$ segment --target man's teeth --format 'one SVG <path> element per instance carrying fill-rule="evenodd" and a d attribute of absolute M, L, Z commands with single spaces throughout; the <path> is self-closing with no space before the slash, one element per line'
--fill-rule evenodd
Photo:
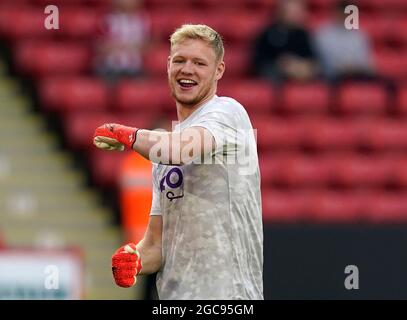
<path fill-rule="evenodd" d="M 191 84 L 196 84 L 196 82 L 192 80 L 184 79 L 183 79 L 179 81 L 180 83 Z"/>

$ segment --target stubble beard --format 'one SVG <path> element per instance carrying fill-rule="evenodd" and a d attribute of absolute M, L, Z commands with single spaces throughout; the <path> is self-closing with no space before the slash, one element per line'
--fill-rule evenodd
<path fill-rule="evenodd" d="M 191 108 L 198 104 L 204 99 L 206 95 L 209 91 L 202 93 L 198 92 L 194 97 L 188 98 L 182 98 L 177 95 L 175 87 L 172 87 L 171 90 L 172 91 L 172 95 L 176 101 L 178 103 L 184 106 L 185 107 L 191 107 Z"/>

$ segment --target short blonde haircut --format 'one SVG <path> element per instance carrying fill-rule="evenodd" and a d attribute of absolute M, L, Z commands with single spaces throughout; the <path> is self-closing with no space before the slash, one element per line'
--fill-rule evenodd
<path fill-rule="evenodd" d="M 172 34 L 170 38 L 171 48 L 176 44 L 189 39 L 197 39 L 202 40 L 208 43 L 214 50 L 217 62 L 223 60 L 224 54 L 224 49 L 223 42 L 222 38 L 219 33 L 210 27 L 206 25 L 200 24 L 185 24 L 180 27 Z"/>

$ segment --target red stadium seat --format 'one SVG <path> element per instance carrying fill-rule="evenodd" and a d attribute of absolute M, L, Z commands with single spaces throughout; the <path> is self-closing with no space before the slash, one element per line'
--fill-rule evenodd
<path fill-rule="evenodd" d="M 362 191 L 356 192 L 319 191 L 309 192 L 304 192 L 282 191 L 271 189 L 265 189 L 262 194 L 263 210 L 263 217 L 266 222 L 295 222 L 306 221 L 316 223 L 351 223 L 362 222 L 385 223 L 401 223 L 407 221 L 407 197 L 405 194 L 376 192 L 375 193 Z"/>
<path fill-rule="evenodd" d="M 257 140 L 259 147 L 269 149 L 269 148 L 288 149 L 295 149 L 302 146 L 315 149 L 347 150 L 357 148 L 366 144 L 372 145 L 368 138 L 369 131 L 372 127 L 372 121 L 367 119 L 356 120 L 338 119 L 327 117 L 303 118 L 265 117 L 252 116 L 253 129 L 257 129 Z"/>
<path fill-rule="evenodd" d="M 275 161 L 278 157 L 278 155 L 271 154 L 267 153 L 265 154 L 261 153 L 260 155 L 259 153 L 259 164 L 261 176 L 261 181 L 262 187 L 266 187 L 271 185 L 278 179 L 277 176 L 280 171 L 281 161 Z"/>
<path fill-rule="evenodd" d="M 307 3 L 309 7 L 317 11 L 328 11 L 331 9 L 333 9 L 336 3 L 336 0 L 309 0 L 308 3 Z"/>
<path fill-rule="evenodd" d="M 369 122 L 366 128 L 364 135 L 365 144 L 371 148 L 381 150 L 396 150 L 401 151 L 407 149 L 407 127 L 404 121 L 397 120 L 383 119 L 378 120 Z"/>
<path fill-rule="evenodd" d="M 277 5 L 278 0 L 246 0 L 247 5 L 258 8 L 258 10 L 263 10 L 261 11 L 269 12 L 275 10 Z"/>
<path fill-rule="evenodd" d="M 385 87 L 379 84 L 365 83 L 350 83 L 341 86 L 337 94 L 338 96 L 338 107 L 341 112 L 356 114 L 376 114 L 383 113 L 387 106 L 387 93 Z"/>
<path fill-rule="evenodd" d="M 354 223 L 364 221 L 366 220 L 365 213 L 366 197 L 363 193 L 347 192 L 326 191 L 320 192 L 315 192 L 309 196 L 309 205 L 308 209 L 310 222 L 325 223 Z"/>
<path fill-rule="evenodd" d="M 329 87 L 325 84 L 321 83 L 309 84 L 297 84 L 294 83 L 290 84 L 286 84 L 283 88 L 281 95 L 281 107 L 285 110 L 290 112 L 299 114 L 302 113 L 325 113 L 328 111 L 330 100 L 330 91 Z"/>
<path fill-rule="evenodd" d="M 222 21 L 224 17 L 217 11 L 210 12 L 194 9 L 181 9 L 174 7 L 170 7 L 166 8 L 162 8 L 150 11 L 152 33 L 154 37 L 163 40 L 168 41 L 169 37 L 175 30 L 177 28 L 186 23 L 207 24 L 217 29 L 223 25 Z"/>
<path fill-rule="evenodd" d="M 403 18 L 399 19 L 398 18 L 395 22 L 395 25 L 393 29 L 395 40 L 403 44 L 405 49 L 407 42 L 407 35 L 405 31 L 406 29 L 407 31 L 407 20 L 404 14 Z"/>
<path fill-rule="evenodd" d="M 332 154 L 330 158 L 333 179 L 337 185 L 338 184 L 349 187 L 384 187 L 387 183 L 391 181 L 391 175 L 394 162 L 387 158 L 372 156 L 363 156 L 355 154 L 344 154 L 346 155 Z"/>
<path fill-rule="evenodd" d="M 382 192 L 374 195 L 367 204 L 367 208 L 368 216 L 369 221 L 373 223 L 390 223 L 394 224 L 403 223 L 407 222 L 407 194 L 404 192 Z"/>
<path fill-rule="evenodd" d="M 407 113 L 407 85 L 405 85 L 398 90 L 396 98 L 396 107 L 398 111 L 404 115 L 406 115 Z"/>
<path fill-rule="evenodd" d="M 332 21 L 332 16 L 331 18 L 330 12 L 322 11 L 310 11 L 308 14 L 307 20 L 306 21 L 306 25 L 309 30 L 313 32 L 317 32 L 323 25 Z"/>
<path fill-rule="evenodd" d="M 2 3 L 2 5 L 24 5 L 28 4 L 31 0 L 3 0 Z"/>
<path fill-rule="evenodd" d="M 191 1 L 187 0 L 147 0 L 149 1 L 145 1 L 146 5 L 150 8 L 152 13 L 153 12 L 165 8 L 171 10 L 175 9 L 180 10 L 185 9 L 191 7 Z"/>
<path fill-rule="evenodd" d="M 109 91 L 106 85 L 101 79 L 85 77 L 61 78 L 62 77 L 56 78 L 52 77 L 42 81 L 39 86 L 39 92 L 40 100 L 42 103 L 43 110 L 50 112 L 60 111 L 64 112 L 81 111 L 88 111 L 92 110 L 99 111 L 107 110 L 109 103 Z"/>
<path fill-rule="evenodd" d="M 154 38 L 164 41 L 168 41 L 170 34 L 175 31 L 175 29 L 185 22 L 185 16 L 182 11 L 176 10 L 173 6 L 163 10 L 160 6 L 160 9 L 151 10 L 150 13 L 151 28 L 151 32 Z M 169 48 L 168 44 L 166 51 L 166 56 L 168 56 Z M 155 48 L 150 51 L 154 54 Z"/>
<path fill-rule="evenodd" d="M 221 1 L 213 0 L 197 0 L 197 3 L 210 8 L 213 9 L 218 10 L 226 7 L 227 8 L 234 8 L 232 9 L 244 7 L 245 5 L 248 1 L 246 0 L 226 0 L 219 2 Z"/>
<path fill-rule="evenodd" d="M 307 219 L 306 214 L 307 198 L 306 194 L 291 192 L 286 192 L 280 191 L 276 189 L 263 189 L 262 194 L 262 209 L 263 217 L 264 221 L 271 223 L 281 222 L 288 223 L 299 222 Z"/>
<path fill-rule="evenodd" d="M 144 67 L 146 72 L 151 76 L 159 78 L 163 80 L 167 80 L 167 61 L 169 54 L 170 47 L 168 43 L 165 45 L 160 45 L 152 47 L 144 57 Z"/>
<path fill-rule="evenodd" d="M 15 49 L 16 66 L 19 72 L 27 74 L 39 76 L 50 75 L 69 75 L 81 73 L 88 70 L 90 66 L 90 51 L 86 46 L 76 43 L 32 42 L 24 42 L 18 44 Z"/>
<path fill-rule="evenodd" d="M 287 186 L 294 187 L 305 187 L 326 185 L 329 181 L 330 177 L 330 169 L 327 162 L 323 159 L 319 157 L 306 156 L 299 153 L 297 154 L 291 154 L 275 157 L 268 162 L 274 161 L 274 167 L 277 168 L 273 178 L 273 182 Z"/>
<path fill-rule="evenodd" d="M 84 0 L 54 0 L 56 1 L 52 1 L 52 4 L 57 6 L 60 7 L 68 5 L 74 5 L 76 6 L 83 5 Z M 45 9 L 45 6 L 50 4 L 51 3 L 47 0 L 32 0 L 30 1 L 37 5 L 44 6 Z"/>
<path fill-rule="evenodd" d="M 253 127 L 257 132 L 257 141 L 259 148 L 265 150 L 273 148 L 278 148 L 290 150 L 299 147 L 303 141 L 305 127 L 303 121 L 293 120 L 284 118 L 270 117 L 265 116 L 261 117 L 255 116 L 251 118 Z"/>
<path fill-rule="evenodd" d="M 253 11 L 269 11 L 275 8 L 277 0 L 226 0 L 222 1 L 212 0 L 196 0 L 193 2 L 198 5 L 205 6 L 205 9 L 221 10 L 225 8 L 230 9 L 235 9 L 246 10 L 255 9 Z"/>
<path fill-rule="evenodd" d="M 407 187 L 407 157 L 403 156 L 402 156 L 398 159 L 394 159 L 394 164 L 392 168 L 392 174 L 391 179 L 393 183 L 401 187 Z"/>
<path fill-rule="evenodd" d="M 382 14 L 367 14 L 361 16 L 359 25 L 361 30 L 366 33 L 369 38 L 370 42 L 375 46 L 379 46 L 388 42 L 393 39 L 394 34 L 394 19 L 389 17 Z"/>
<path fill-rule="evenodd" d="M 172 99 L 168 85 L 164 78 L 162 81 L 156 80 L 149 81 L 137 80 L 122 81 L 117 87 L 115 104 L 118 111 L 136 111 L 142 114 L 147 114 L 162 113 L 166 110 L 175 110 L 175 105 Z"/>
<path fill-rule="evenodd" d="M 218 95 L 231 97 L 235 99 L 244 106 L 250 115 L 256 113 L 265 114 L 269 113 L 274 104 L 274 95 L 273 90 L 269 82 L 258 80 L 244 80 L 234 81 L 220 80 L 218 87 Z"/>
<path fill-rule="evenodd" d="M 393 180 L 393 175 L 395 174 L 396 162 L 395 158 L 388 158 L 373 156 L 363 156 L 351 153 L 331 153 L 327 155 L 317 156 L 307 156 L 300 153 L 296 154 L 295 153 L 281 154 L 275 154 L 260 158 L 260 165 L 262 176 L 262 185 L 266 186 L 273 185 L 279 185 L 297 188 L 326 186 L 333 184 L 337 186 L 357 188 L 366 187 L 384 187 Z"/>
<path fill-rule="evenodd" d="M 401 51 L 397 50 L 376 50 L 374 57 L 376 66 L 378 71 L 380 75 L 397 80 L 402 80 L 407 78 L 407 64 L 406 60 L 407 56 L 407 51 L 405 50 Z"/>
<path fill-rule="evenodd" d="M 403 0 L 389 0 L 384 2 L 379 0 L 359 0 L 357 5 L 361 7 L 361 8 L 373 11 L 377 13 L 381 12 L 382 13 L 388 13 L 392 12 L 396 13 L 400 11 L 407 10 L 407 5 L 405 1 Z"/>
<path fill-rule="evenodd" d="M 70 7 L 68 8 L 64 8 L 60 13 L 60 28 L 58 32 L 62 35 L 68 37 L 72 38 L 76 40 L 81 39 L 89 39 L 94 36 L 100 28 L 101 24 L 101 16 L 97 10 L 91 9 L 86 9 L 82 7 Z"/>
<path fill-rule="evenodd" d="M 249 48 L 244 47 L 240 46 L 228 46 L 226 43 L 225 48 L 225 57 L 224 59 L 226 67 L 224 75 L 224 78 L 243 78 L 249 75 L 250 71 L 251 64 L 250 59 L 250 52 Z"/>
<path fill-rule="evenodd" d="M 318 149 L 352 149 L 358 147 L 363 141 L 363 137 L 364 127 L 367 125 L 365 121 L 343 120 L 330 117 L 318 117 L 306 121 L 304 124 L 305 129 L 303 139 L 306 146 Z"/>
<path fill-rule="evenodd" d="M 252 43 L 262 30 L 266 26 L 270 19 L 268 12 L 263 10 L 249 11 L 243 9 L 235 10 L 226 9 L 225 12 L 218 12 L 221 19 L 218 23 L 219 27 L 219 31 L 224 38 L 226 43 L 232 43 L 243 45 Z"/>
<path fill-rule="evenodd" d="M 25 40 L 47 36 L 51 37 L 55 34 L 55 30 L 47 30 L 44 26 L 44 9 L 30 6 L 0 6 L 0 36 L 13 40 Z"/>

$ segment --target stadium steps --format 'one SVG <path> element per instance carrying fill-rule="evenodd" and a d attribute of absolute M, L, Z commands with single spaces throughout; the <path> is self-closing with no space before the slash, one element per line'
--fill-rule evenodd
<path fill-rule="evenodd" d="M 140 289 L 128 290 L 115 286 L 111 273 L 110 260 L 112 254 L 122 242 L 122 236 L 119 229 L 112 224 L 113 212 L 102 206 L 97 194 L 86 187 L 86 178 L 82 173 L 75 169 L 70 155 L 58 150 L 57 138 L 46 130 L 45 122 L 41 117 L 31 112 L 30 101 L 21 94 L 17 83 L 5 76 L 4 67 L 0 62 L 0 226 L 0 230 L 7 246 L 12 247 L 75 247 L 82 251 L 84 263 L 84 299 L 130 299 L 141 298 Z"/>

